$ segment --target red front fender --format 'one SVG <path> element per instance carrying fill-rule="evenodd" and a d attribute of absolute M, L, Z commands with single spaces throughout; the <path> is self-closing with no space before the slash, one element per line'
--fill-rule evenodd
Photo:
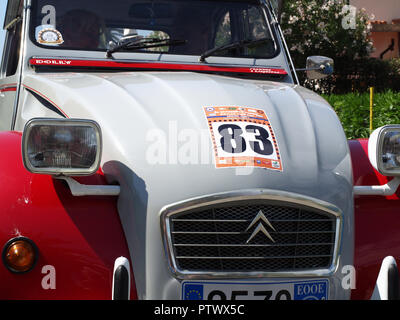
<path fill-rule="evenodd" d="M 49 176 L 29 173 L 23 166 L 21 155 L 21 134 L 16 132 L 1 132 L 0 137 L 0 195 L 0 247 L 4 246 L 8 240 L 14 237 L 23 236 L 33 240 L 38 248 L 38 259 L 36 265 L 30 272 L 23 274 L 12 273 L 1 262 L 0 269 L 0 299 L 111 299 L 113 267 L 116 258 L 123 256 L 130 260 L 128 249 L 116 207 L 116 197 L 74 197 L 62 180 L 56 180 Z M 79 180 L 87 184 L 105 184 L 104 176 L 100 173 Z M 53 266 L 55 273 L 55 290 L 45 285 L 49 270 L 49 266 Z M 137 298 L 132 275 L 131 298 Z"/>
<path fill-rule="evenodd" d="M 356 289 L 352 291 L 352 299 L 370 299 L 377 279 L 382 260 L 387 256 L 391 256 L 395 257 L 399 266 L 400 248 L 400 193 L 398 189 L 396 194 L 390 197 L 378 196 L 355 196 L 354 202 L 355 212 L 355 249 Z M 357 140 L 349 141 L 353 167 L 354 183 L 355 186 L 360 186 L 383 185 L 393 178 L 381 176 L 371 165 L 368 156 L 368 139 Z"/>

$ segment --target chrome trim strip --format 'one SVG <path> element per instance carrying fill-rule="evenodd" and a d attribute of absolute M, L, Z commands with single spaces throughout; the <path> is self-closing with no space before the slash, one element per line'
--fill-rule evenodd
<path fill-rule="evenodd" d="M 300 81 L 299 81 L 296 69 L 288 47 L 287 43 L 280 25 L 280 22 L 278 21 L 278 17 L 276 16 L 274 11 L 266 2 L 266 0 L 262 0 L 265 6 L 268 10 L 273 18 L 274 19 L 273 24 L 277 30 L 279 35 L 281 39 L 281 43 L 283 44 L 285 50 L 285 54 L 289 61 L 288 64 L 290 64 L 292 73 L 294 76 L 297 85 L 300 85 Z"/>
<path fill-rule="evenodd" d="M 237 234 L 238 235 L 242 234 L 242 232 L 210 232 L 194 231 L 190 232 L 182 231 L 173 231 L 172 234 L 218 234 L 229 235 L 233 235 Z M 298 234 L 305 233 L 309 234 L 316 233 L 333 233 L 333 231 L 289 231 L 285 231 L 283 232 L 279 232 L 279 234 Z"/>
<path fill-rule="evenodd" d="M 300 256 L 270 256 L 266 257 L 260 256 L 255 256 L 243 257 L 245 256 L 238 257 L 220 256 L 222 257 L 200 256 L 202 257 L 196 256 L 178 256 L 175 258 L 184 259 L 198 259 L 202 260 L 207 259 L 211 259 L 232 260 L 242 260 L 240 259 L 247 260 L 262 260 L 275 259 L 279 259 L 298 258 L 302 258 L 323 257 L 331 257 L 331 255 L 304 255 Z"/>
<path fill-rule="evenodd" d="M 331 242 L 333 243 L 306 243 L 302 244 L 288 243 L 275 245 L 263 244 L 251 244 L 253 245 L 245 244 L 232 244 L 227 246 L 232 247 L 280 247 L 301 246 L 321 246 L 332 245 L 335 243 Z M 173 246 L 177 247 L 181 246 L 182 247 L 191 247 L 189 246 L 196 247 L 224 247 L 228 245 L 222 244 L 176 244 Z"/>
<path fill-rule="evenodd" d="M 243 222 L 247 222 L 249 221 L 244 219 L 230 220 L 222 220 L 214 219 L 216 220 L 210 219 L 176 219 L 172 218 L 171 220 L 173 221 L 182 222 L 221 222 L 226 223 L 224 222 L 231 223 Z M 268 221 L 273 222 L 320 222 L 329 221 L 326 219 L 303 219 L 305 220 L 299 219 L 271 219 Z"/>
<path fill-rule="evenodd" d="M 68 185 L 73 196 L 119 196 L 120 192 L 120 186 L 116 185 L 88 185 L 82 184 L 70 177 L 66 176 L 56 176 L 55 179 L 63 180 L 67 182 Z"/>
<path fill-rule="evenodd" d="M 269 277 L 273 278 L 282 277 L 315 277 L 328 276 L 336 272 L 338 265 L 342 232 L 343 218 L 343 213 L 339 208 L 327 202 L 307 196 L 289 192 L 266 189 L 248 189 L 236 191 L 228 192 L 193 198 L 163 207 L 160 212 L 160 221 L 165 253 L 169 263 L 169 269 L 173 276 L 179 279 L 209 279 L 256 278 Z M 263 200 L 275 202 L 280 202 L 282 205 L 287 204 L 293 204 L 323 211 L 336 217 L 336 230 L 334 250 L 332 256 L 332 265 L 328 268 L 312 270 L 294 271 L 264 272 L 217 272 L 187 271 L 178 269 L 173 253 L 173 248 L 170 235 L 171 231 L 169 221 L 169 217 L 179 213 L 203 207 L 232 202 L 248 201 L 250 200 Z"/>
<path fill-rule="evenodd" d="M 20 95 L 22 82 L 22 78 L 24 66 L 24 64 L 26 57 L 26 39 L 29 32 L 29 26 L 27 22 L 28 16 L 29 16 L 28 12 L 30 9 L 29 0 L 24 0 L 24 6 L 22 12 L 22 23 L 23 23 L 21 32 L 21 36 L 20 40 L 21 42 L 19 55 L 20 55 L 18 63 L 19 63 L 16 74 L 17 78 L 17 87 L 16 94 L 13 107 L 13 113 L 11 121 L 11 125 L 10 129 L 15 131 L 15 125 L 16 125 Z"/>

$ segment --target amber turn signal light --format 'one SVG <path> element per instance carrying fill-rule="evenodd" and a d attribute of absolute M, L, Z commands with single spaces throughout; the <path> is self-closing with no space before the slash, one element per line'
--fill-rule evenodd
<path fill-rule="evenodd" d="M 34 267 L 37 257 L 37 248 L 33 241 L 27 238 L 22 237 L 18 237 L 8 241 L 3 250 L 3 263 L 5 264 L 6 268 L 15 273 L 24 273 L 30 271 Z"/>

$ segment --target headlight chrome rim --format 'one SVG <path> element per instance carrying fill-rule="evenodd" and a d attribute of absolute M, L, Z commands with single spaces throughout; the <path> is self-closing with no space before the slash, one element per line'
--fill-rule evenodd
<path fill-rule="evenodd" d="M 96 121 L 84 119 L 64 119 L 42 118 L 33 118 L 27 122 L 24 128 L 22 139 L 22 156 L 24 165 L 27 170 L 33 173 L 54 175 L 55 176 L 86 176 L 94 174 L 99 170 L 102 152 L 102 135 L 100 127 Z M 76 127 L 89 127 L 94 129 L 96 136 L 96 155 L 92 165 L 88 168 L 77 168 L 55 167 L 35 167 L 31 162 L 28 154 L 29 138 L 32 130 L 39 126 L 60 126 L 69 127 L 67 126 Z"/>
<path fill-rule="evenodd" d="M 383 159 L 383 150 L 385 138 L 387 134 L 393 132 L 398 132 L 400 135 L 400 125 L 387 125 L 379 128 L 374 131 L 371 135 L 369 139 L 368 146 L 368 156 L 370 160 L 372 166 L 381 174 L 385 176 L 391 177 L 400 176 L 400 164 L 398 168 L 390 169 L 386 169 Z"/>

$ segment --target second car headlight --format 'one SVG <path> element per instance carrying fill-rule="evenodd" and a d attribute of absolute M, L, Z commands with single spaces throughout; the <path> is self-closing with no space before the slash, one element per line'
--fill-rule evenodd
<path fill-rule="evenodd" d="M 377 129 L 371 134 L 368 146 L 368 153 L 371 164 L 377 171 L 386 176 L 400 176 L 400 125 L 388 125 Z"/>

